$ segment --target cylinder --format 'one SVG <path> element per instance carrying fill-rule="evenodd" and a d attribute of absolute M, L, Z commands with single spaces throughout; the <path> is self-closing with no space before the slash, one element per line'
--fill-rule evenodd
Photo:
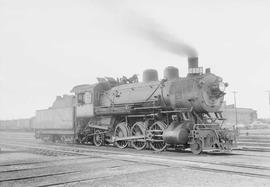
<path fill-rule="evenodd" d="M 174 122 L 172 122 L 169 127 L 166 128 L 163 133 L 163 139 L 166 143 L 171 144 L 186 144 L 188 142 L 189 130 L 186 126 L 190 124 L 178 124 L 178 125 Z"/>
<path fill-rule="evenodd" d="M 158 74 L 157 70 L 152 69 L 148 69 L 144 71 L 143 74 L 143 82 L 145 82 L 158 81 Z"/>
<path fill-rule="evenodd" d="M 178 68 L 171 66 L 169 66 L 165 68 L 164 73 L 164 78 L 168 80 L 172 80 L 180 78 L 179 77 L 179 73 Z"/>
<path fill-rule="evenodd" d="M 198 57 L 188 57 L 188 66 L 189 70 L 191 68 L 198 68 Z"/>

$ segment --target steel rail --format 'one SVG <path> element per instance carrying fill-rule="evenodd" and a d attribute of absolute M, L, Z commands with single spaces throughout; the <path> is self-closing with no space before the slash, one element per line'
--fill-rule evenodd
<path fill-rule="evenodd" d="M 96 153 L 107 153 L 106 155 L 102 154 L 98 156 L 102 158 L 106 158 L 109 156 L 108 155 L 113 156 L 115 157 L 109 157 L 118 160 L 122 160 L 121 155 L 118 151 L 111 151 L 95 150 L 93 153 L 93 150 L 85 150 L 85 148 L 79 148 L 75 149 L 71 147 L 69 148 L 72 150 L 61 150 L 54 148 L 48 148 L 44 147 L 44 148 L 22 145 L 6 145 L 14 148 L 17 147 L 29 147 L 33 149 L 41 149 L 59 152 L 70 153 L 75 153 L 76 155 L 87 156 L 91 156 Z M 243 164 L 237 164 L 224 162 L 214 163 L 216 162 L 198 161 L 194 161 L 183 159 L 179 160 L 171 158 L 170 159 L 171 162 L 187 162 L 191 164 L 205 164 L 209 165 L 226 166 L 241 168 L 253 169 L 270 171 L 270 167 L 264 166 L 249 165 Z M 134 157 L 134 158 L 138 158 L 138 154 L 149 158 L 155 159 L 164 160 L 164 158 L 159 158 L 155 156 L 135 153 L 130 155 Z M 131 153 L 123 152 L 122 156 L 125 157 L 125 155 L 129 155 Z M 131 160 L 125 160 L 124 158 L 124 161 L 133 161 Z M 66 149 L 67 147 L 65 146 L 62 148 Z M 56 148 L 61 148 L 61 146 L 60 146 Z M 152 163 L 150 164 L 156 164 L 154 163 L 150 162 Z M 266 175 L 269 176 L 270 179 L 270 175 Z M 118 156 L 119 158 L 116 157 Z"/>

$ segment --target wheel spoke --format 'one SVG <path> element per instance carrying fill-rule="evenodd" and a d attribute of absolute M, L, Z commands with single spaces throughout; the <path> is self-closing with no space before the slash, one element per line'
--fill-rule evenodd
<path fill-rule="evenodd" d="M 154 123 L 150 126 L 150 129 L 149 129 L 152 136 L 151 140 L 150 141 L 150 146 L 153 150 L 157 151 L 161 151 L 165 149 L 166 147 L 166 143 L 164 142 L 162 137 L 163 131 L 164 130 L 166 126 L 165 123 L 161 122 L 162 121 L 158 121 Z"/>
<path fill-rule="evenodd" d="M 132 134 L 130 135 L 135 136 L 140 136 L 145 135 L 145 127 L 143 122 L 137 122 L 132 126 L 131 130 Z M 141 150 L 145 148 L 146 147 L 146 143 L 145 139 L 136 139 L 131 142 L 132 147 L 133 147 L 138 150 Z"/>
<path fill-rule="evenodd" d="M 123 138 L 128 136 L 129 134 L 129 130 L 125 122 L 124 122 L 117 124 L 117 126 L 115 127 L 115 131 L 114 136 L 117 138 Z M 116 141 L 115 144 L 116 146 L 120 148 L 124 148 L 127 147 L 128 143 L 128 141 L 124 140 L 118 140 L 120 141 Z"/>

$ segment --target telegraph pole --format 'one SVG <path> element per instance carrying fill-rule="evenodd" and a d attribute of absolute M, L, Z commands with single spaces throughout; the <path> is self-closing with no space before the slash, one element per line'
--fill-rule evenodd
<path fill-rule="evenodd" d="M 232 91 L 232 92 L 234 95 L 234 102 L 235 114 L 235 118 L 236 126 L 237 128 L 238 120 L 237 112 L 236 101 L 236 97 L 237 91 Z"/>

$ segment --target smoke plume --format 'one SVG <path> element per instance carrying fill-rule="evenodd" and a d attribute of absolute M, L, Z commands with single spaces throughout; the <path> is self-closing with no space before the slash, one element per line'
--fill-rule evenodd
<path fill-rule="evenodd" d="M 165 30 L 163 26 L 159 24 L 153 19 L 149 17 L 143 16 L 145 14 L 140 14 L 139 12 L 132 9 L 128 6 L 125 1 L 121 0 L 117 0 L 112 2 L 110 1 L 106 1 L 101 4 L 105 7 L 114 14 L 114 15 L 120 22 L 124 23 L 124 27 L 135 34 L 140 38 L 144 37 L 143 38 L 151 42 L 156 46 L 161 49 L 165 50 L 174 54 L 183 56 L 188 57 L 197 57 L 198 55 L 196 49 L 187 43 L 179 39 L 169 32 Z"/>
<path fill-rule="evenodd" d="M 126 18 L 129 29 L 133 29 L 132 30 L 138 37 L 142 37 L 151 42 L 156 46 L 167 51 L 177 55 L 185 56 L 190 57 L 195 57 L 199 56 L 195 48 L 183 41 L 179 39 L 169 32 L 165 30 L 162 26 L 150 18 L 138 16 L 138 15 L 131 12 Z"/>

